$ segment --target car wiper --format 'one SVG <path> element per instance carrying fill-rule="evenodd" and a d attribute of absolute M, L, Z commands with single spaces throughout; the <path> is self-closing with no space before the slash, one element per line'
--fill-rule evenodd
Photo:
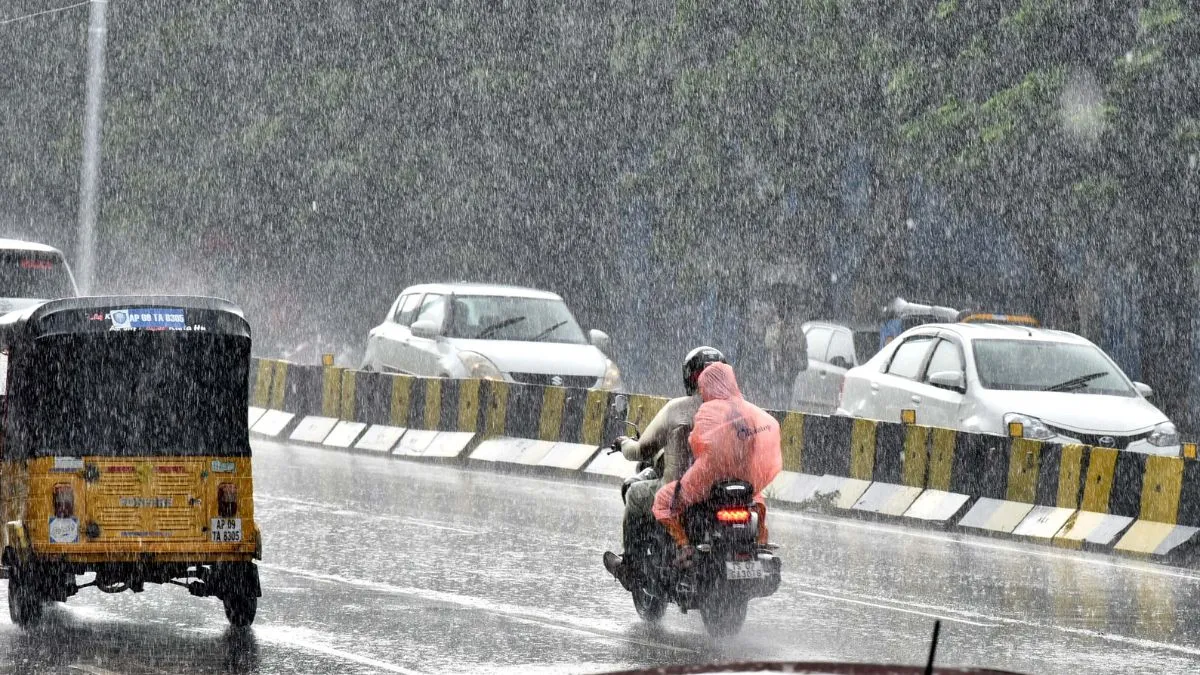
<path fill-rule="evenodd" d="M 1056 392 L 1069 391 L 1081 388 L 1091 381 L 1110 374 L 1106 371 L 1102 371 L 1077 377 L 1049 387 L 1045 388 L 1044 391 L 1052 391 Z"/>
<path fill-rule="evenodd" d="M 564 320 L 555 324 L 536 335 L 528 340 L 536 342 L 540 340 L 559 328 L 560 328 L 568 323 L 568 321 Z"/>
<path fill-rule="evenodd" d="M 520 316 L 516 317 L 511 317 L 492 324 L 482 330 L 476 335 L 474 339 L 482 339 L 497 331 L 525 320 L 526 316 Z"/>

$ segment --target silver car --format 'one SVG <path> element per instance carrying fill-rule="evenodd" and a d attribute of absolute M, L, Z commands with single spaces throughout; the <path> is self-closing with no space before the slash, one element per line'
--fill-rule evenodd
<path fill-rule="evenodd" d="M 615 390 L 622 387 L 620 368 L 605 354 L 610 338 L 598 329 L 585 334 L 560 296 L 541 290 L 507 286 L 457 283 L 417 285 L 404 290 L 393 304 L 383 322 L 370 331 L 363 366 L 365 370 L 437 377 L 494 379 L 522 383 Z"/>
<path fill-rule="evenodd" d="M 808 367 L 796 375 L 793 385 L 790 409 L 821 414 L 832 414 L 838 406 L 844 376 L 849 369 L 866 362 L 879 348 L 880 338 L 879 328 L 858 327 L 829 321 L 810 321 L 801 326 L 807 341 Z"/>
<path fill-rule="evenodd" d="M 1016 429 L 1025 438 L 1060 443 L 1075 443 L 1163 455 L 1179 455 L 1181 446 L 1176 428 L 1160 410 L 1145 399 L 1153 393 L 1147 385 L 1131 381 L 1103 351 L 1086 339 L 1068 332 L 1013 325 L 956 323 L 924 325 L 904 332 L 866 363 L 847 372 L 838 414 L 900 423 L 906 410 L 913 412 L 917 424 L 974 432 L 1008 435 Z"/>

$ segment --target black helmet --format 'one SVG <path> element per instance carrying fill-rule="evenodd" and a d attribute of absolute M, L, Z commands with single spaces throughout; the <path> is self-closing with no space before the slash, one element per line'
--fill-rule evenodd
<path fill-rule="evenodd" d="M 706 346 L 694 348 L 686 357 L 683 366 L 683 375 L 686 394 L 690 396 L 696 394 L 698 387 L 698 376 L 709 364 L 717 362 L 728 363 L 723 353 L 714 348 Z"/>

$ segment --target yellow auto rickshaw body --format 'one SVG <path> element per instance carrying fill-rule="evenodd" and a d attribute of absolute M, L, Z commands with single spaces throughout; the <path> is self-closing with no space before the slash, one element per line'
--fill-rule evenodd
<path fill-rule="evenodd" d="M 107 591 L 141 590 L 144 583 L 179 583 L 195 595 L 221 597 L 231 622 L 242 626 L 252 621 L 260 589 L 254 560 L 261 557 L 261 539 L 254 520 L 252 464 L 247 423 L 250 328 L 237 307 L 211 298 L 132 296 L 56 300 L 0 320 L 0 390 L 4 400 L 0 439 L 0 509 L 3 520 L 1 571 L 10 581 L 10 615 L 22 626 L 37 620 L 42 603 L 64 599 L 90 584 Z M 79 585 L 75 577 L 92 573 L 95 580 Z"/>

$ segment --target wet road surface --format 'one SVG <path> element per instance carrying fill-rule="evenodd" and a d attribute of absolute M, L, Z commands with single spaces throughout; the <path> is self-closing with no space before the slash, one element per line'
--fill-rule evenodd
<path fill-rule="evenodd" d="M 616 545 L 621 509 L 616 487 L 494 474 L 362 455 L 261 442 L 255 444 L 256 516 L 265 536 L 264 589 L 255 626 L 247 632 L 229 630 L 218 600 L 189 597 L 183 588 L 151 586 L 142 594 L 105 595 L 91 588 L 47 611 L 45 625 L 26 633 L 0 617 L 0 673 L 530 673 L 593 672 L 647 665 L 764 659 L 923 662 L 934 618 L 944 620 L 938 663 L 1005 668 L 1030 673 L 1180 673 L 1200 670 L 1200 575 L 1188 571 L 1030 545 L 774 511 L 771 538 L 783 545 L 784 583 L 774 597 L 752 601 L 745 629 L 737 638 L 715 643 L 705 635 L 699 616 L 671 610 L 658 628 L 639 622 L 629 598 L 599 565 L 600 552 Z"/>

